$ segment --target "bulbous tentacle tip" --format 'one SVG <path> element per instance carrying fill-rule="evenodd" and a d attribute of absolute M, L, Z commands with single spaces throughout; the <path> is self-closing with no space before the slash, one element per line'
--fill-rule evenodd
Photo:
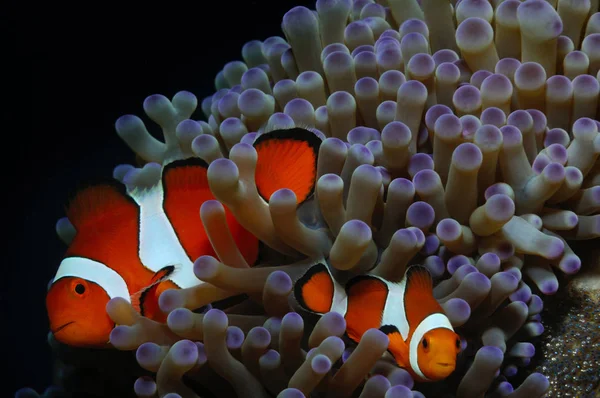
<path fill-rule="evenodd" d="M 149 96 L 144 100 L 143 107 L 146 113 L 154 114 L 155 112 L 172 106 L 171 101 L 165 96 L 161 94 L 154 94 Z"/>
<path fill-rule="evenodd" d="M 151 342 L 147 342 L 142 344 L 137 348 L 136 353 L 136 360 L 144 369 L 155 370 L 159 367 L 166 354 L 165 350 L 157 344 Z"/>
<path fill-rule="evenodd" d="M 176 128 L 176 134 L 180 140 L 185 138 L 190 141 L 194 138 L 202 133 L 202 127 L 200 123 L 194 120 L 189 119 L 185 119 L 178 124 Z"/>
<path fill-rule="evenodd" d="M 129 164 L 124 164 L 116 166 L 113 170 L 113 178 L 120 182 L 124 183 L 125 176 L 132 170 L 136 168 L 133 165 Z"/>
<path fill-rule="evenodd" d="M 130 346 L 130 342 L 135 338 L 131 335 L 136 332 L 131 330 L 131 327 L 127 326 L 119 325 L 121 326 L 117 326 L 111 331 L 109 340 L 112 345 L 122 349 L 126 349 Z"/>
<path fill-rule="evenodd" d="M 196 96 L 192 93 L 188 91 L 178 91 L 174 96 L 171 101 L 172 105 L 175 107 L 182 117 L 190 117 L 191 115 L 196 109 L 198 105 L 198 100 Z"/>
<path fill-rule="evenodd" d="M 198 258 L 194 263 L 194 273 L 200 280 L 213 278 L 216 274 L 218 272 L 219 264 L 218 260 L 211 256 L 204 255 Z"/>
<path fill-rule="evenodd" d="M 275 210 L 281 207 L 288 208 L 288 205 L 292 204 L 295 207 L 297 203 L 297 199 L 296 195 L 293 190 L 287 188 L 283 188 L 274 192 L 269 199 L 269 202 L 271 211 Z"/>
<path fill-rule="evenodd" d="M 301 390 L 294 388 L 287 388 L 283 390 L 277 395 L 277 398 L 305 398 L 305 396 L 302 392 Z"/>
<path fill-rule="evenodd" d="M 210 164 L 207 173 L 209 181 L 216 186 L 222 186 L 225 188 L 237 185 L 239 177 L 239 170 L 236 164 L 232 161 L 225 158 L 220 159 L 217 159 Z"/>
<path fill-rule="evenodd" d="M 216 309 L 210 309 L 204 316 L 203 323 L 205 326 L 210 324 L 212 328 L 217 329 L 222 329 L 225 331 L 228 325 L 228 321 L 227 316 L 222 310 Z"/>
<path fill-rule="evenodd" d="M 275 293 L 280 295 L 288 293 L 292 290 L 293 286 L 292 280 L 288 274 L 282 271 L 275 271 L 271 273 L 267 279 L 266 285 Z"/>
<path fill-rule="evenodd" d="M 143 127 L 143 122 L 137 115 L 128 114 L 119 117 L 115 123 L 115 127 L 117 131 L 121 136 L 131 131 L 135 128 L 138 128 L 141 124 Z"/>
<path fill-rule="evenodd" d="M 175 343 L 170 349 L 170 353 L 172 357 L 174 364 L 181 367 L 191 367 L 197 363 L 198 357 L 198 349 L 197 345 L 193 342 L 189 340 L 180 340 Z"/>
<path fill-rule="evenodd" d="M 147 376 L 142 376 L 137 379 L 134 384 L 134 391 L 136 395 L 141 397 L 144 396 L 154 396 L 157 392 L 157 386 L 155 381 L 151 377 Z"/>
<path fill-rule="evenodd" d="M 17 390 L 14 396 L 16 398 L 37 398 L 41 397 L 34 389 L 27 387 Z"/>
<path fill-rule="evenodd" d="M 182 307 L 185 305 L 185 301 L 179 291 L 175 289 L 168 289 L 163 292 L 159 297 L 158 304 L 159 302 L 159 307 L 163 313 L 169 314 L 174 310 Z"/>
<path fill-rule="evenodd" d="M 167 319 L 167 324 L 172 331 L 176 333 L 189 330 L 193 326 L 194 320 L 193 314 L 190 310 L 183 308 L 177 308 L 169 312 Z"/>

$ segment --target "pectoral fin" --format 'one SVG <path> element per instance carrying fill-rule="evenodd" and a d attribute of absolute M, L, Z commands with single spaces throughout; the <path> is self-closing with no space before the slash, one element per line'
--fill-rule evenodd
<path fill-rule="evenodd" d="M 141 315 L 162 323 L 166 322 L 166 316 L 160 309 L 158 303 L 158 298 L 163 291 L 172 288 L 176 288 L 175 284 L 168 279 L 170 275 L 174 272 L 176 266 L 169 265 L 156 272 L 147 287 L 136 293 L 131 296 L 132 305 Z"/>
<path fill-rule="evenodd" d="M 379 329 L 388 336 L 389 340 L 388 350 L 392 355 L 396 361 L 399 366 L 406 369 L 410 368 L 409 352 L 409 348 L 407 343 L 403 339 L 400 333 L 395 326 L 385 325 Z"/>

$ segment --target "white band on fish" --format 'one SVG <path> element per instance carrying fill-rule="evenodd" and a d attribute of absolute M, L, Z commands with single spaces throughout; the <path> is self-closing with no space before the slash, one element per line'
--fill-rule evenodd
<path fill-rule="evenodd" d="M 122 277 L 114 270 L 99 262 L 89 259 L 81 257 L 66 257 L 61 263 L 54 278 L 53 283 L 59 279 L 65 277 L 77 277 L 95 283 L 104 289 L 110 298 L 121 297 L 131 303 L 130 294 L 126 283 Z"/>
<path fill-rule="evenodd" d="M 204 283 L 195 276 L 193 269 L 193 262 L 188 256 L 163 208 L 164 194 L 163 186 L 159 184 L 147 190 L 138 190 L 130 193 L 132 197 L 140 207 L 139 257 L 143 265 L 153 272 L 157 272 L 164 268 L 166 264 L 182 264 L 167 278 L 181 288 L 187 288 L 196 286 Z"/>
<path fill-rule="evenodd" d="M 406 313 L 404 300 L 406 287 L 406 278 L 405 278 L 399 283 L 391 283 L 381 279 L 388 287 L 388 296 L 386 301 L 382 318 L 382 325 L 393 325 L 397 327 L 399 332 L 401 335 L 403 340 L 407 340 L 410 330 L 410 328 Z"/>
<path fill-rule="evenodd" d="M 345 288 L 334 279 L 330 271 L 328 270 L 329 274 L 332 279 L 334 286 L 334 293 L 331 307 L 330 311 L 338 313 L 345 317 L 348 307 L 348 298 L 346 294 Z"/>
<path fill-rule="evenodd" d="M 429 380 L 422 372 L 418 364 L 418 347 L 425 334 L 431 330 L 439 328 L 445 328 L 454 331 L 448 318 L 443 313 L 434 313 L 425 318 L 418 326 L 415 330 L 411 338 L 409 348 L 409 356 L 411 368 L 417 375 L 425 380 Z"/>

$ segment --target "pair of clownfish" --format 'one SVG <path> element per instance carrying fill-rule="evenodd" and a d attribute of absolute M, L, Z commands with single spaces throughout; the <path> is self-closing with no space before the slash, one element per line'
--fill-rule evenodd
<path fill-rule="evenodd" d="M 167 316 L 159 310 L 158 299 L 161 293 L 167 289 L 188 288 L 204 283 L 193 274 L 193 263 L 199 256 L 208 255 L 217 257 L 200 219 L 200 208 L 205 201 L 215 199 L 209 187 L 207 176 L 208 164 L 198 157 L 171 161 L 162 168 L 160 182 L 147 189 L 134 189 L 128 192 L 122 184 L 114 183 L 91 186 L 78 192 L 67 207 L 66 215 L 77 232 L 66 252 L 48 291 L 46 305 L 52 333 L 58 341 L 74 346 L 100 347 L 108 345 L 110 333 L 115 325 L 107 315 L 105 307 L 109 300 L 115 297 L 125 298 L 144 316 L 163 323 Z M 293 189 L 300 203 L 310 197 L 314 189 L 318 154 L 321 138 L 311 131 L 295 128 L 259 134 L 253 143 L 258 155 L 255 174 L 255 181 L 258 192 L 265 201 L 276 191 L 282 188 Z M 234 240 L 247 263 L 252 265 L 258 260 L 259 240 L 241 226 L 229 210 L 225 208 L 227 224 Z M 290 172 L 294 179 L 290 182 Z"/>
<path fill-rule="evenodd" d="M 52 332 L 58 341 L 74 346 L 103 347 L 109 345 L 109 335 L 115 325 L 106 313 L 106 305 L 111 298 L 124 297 L 144 316 L 163 323 L 167 316 L 159 310 L 158 299 L 164 290 L 193 287 L 202 283 L 193 273 L 193 260 L 204 255 L 216 256 L 199 217 L 200 207 L 205 201 L 215 199 L 209 188 L 207 176 L 207 163 L 197 157 L 174 161 L 163 166 L 160 182 L 148 189 L 126 192 L 119 184 L 104 184 L 89 187 L 77 193 L 67 208 L 67 217 L 76 231 L 49 289 L 46 302 Z M 431 279 L 425 268 L 410 268 L 403 282 L 397 284 L 369 275 L 354 278 L 343 289 L 333 278 L 325 266 L 317 264 L 296 282 L 295 293 L 298 302 L 309 311 L 320 313 L 336 310 L 346 317 L 348 336 L 357 343 L 368 328 L 379 328 L 390 337 L 389 350 L 399 365 L 407 369 L 420 380 L 438 380 L 453 372 L 460 342 L 432 293 Z M 255 177 L 256 189 L 266 202 L 274 192 L 282 188 L 292 189 L 301 204 L 313 194 L 316 181 L 317 159 L 321 138 L 311 131 L 299 128 L 260 133 L 253 144 L 258 156 Z M 241 226 L 229 210 L 225 207 L 227 223 L 233 238 L 248 264 L 256 264 L 259 240 Z"/>

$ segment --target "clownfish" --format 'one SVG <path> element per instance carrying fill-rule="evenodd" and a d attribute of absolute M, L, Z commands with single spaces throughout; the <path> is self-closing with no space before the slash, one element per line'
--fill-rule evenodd
<path fill-rule="evenodd" d="M 408 268 L 402 281 L 394 284 L 377 276 L 367 274 L 353 277 L 343 286 L 335 280 L 327 266 L 321 263 L 317 263 L 298 279 L 294 287 L 294 296 L 299 305 L 309 312 L 320 314 L 336 312 L 344 316 L 346 323 L 346 336 L 357 344 L 366 331 L 373 328 L 379 329 L 389 337 L 388 351 L 394 358 L 397 364 L 408 371 L 414 379 L 421 382 L 443 380 L 455 370 L 457 357 L 461 347 L 461 341 L 440 305 L 432 295 L 433 285 L 431 275 L 425 267 L 415 265 Z"/>
<path fill-rule="evenodd" d="M 150 188 L 128 192 L 122 184 L 114 182 L 87 187 L 76 194 L 66 209 L 66 216 L 76 230 L 76 235 L 68 247 L 48 290 L 46 304 L 51 331 L 57 340 L 68 345 L 83 347 L 109 347 L 109 335 L 115 325 L 105 311 L 109 300 L 116 297 L 126 298 L 142 316 L 164 323 L 167 316 L 159 310 L 158 299 L 161 293 L 168 289 L 189 288 L 203 283 L 193 274 L 193 262 L 200 256 L 207 255 L 216 256 L 200 218 L 200 207 L 205 201 L 215 199 L 209 187 L 207 176 L 208 163 L 199 158 L 190 158 L 170 162 L 162 167 L 160 181 Z M 277 189 L 288 188 L 295 191 L 300 205 L 313 194 L 316 176 L 317 158 L 321 138 L 311 131 L 299 128 L 285 130 L 277 130 L 259 135 L 252 143 L 258 154 L 255 181 L 259 193 L 266 201 Z M 247 263 L 253 266 L 257 261 L 259 250 L 259 240 L 239 224 L 229 209 L 225 206 L 226 220 L 231 234 Z"/>

